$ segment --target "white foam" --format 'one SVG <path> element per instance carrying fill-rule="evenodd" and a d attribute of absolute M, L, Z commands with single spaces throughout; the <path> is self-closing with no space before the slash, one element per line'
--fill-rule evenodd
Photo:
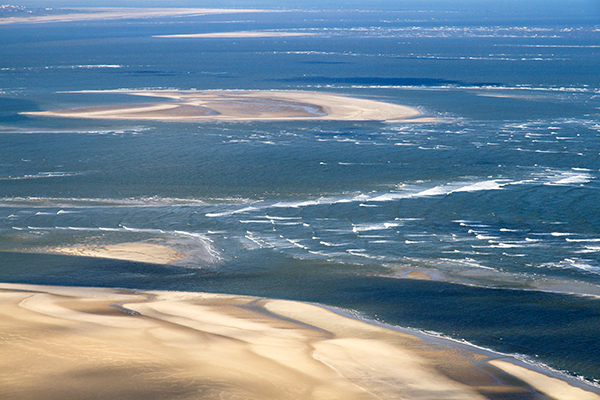
<path fill-rule="evenodd" d="M 600 275 L 600 266 L 592 264 L 595 263 L 591 260 L 587 260 L 576 258 L 566 258 L 558 263 L 551 263 L 542 265 L 542 267 L 546 267 L 577 270 Z"/>
<path fill-rule="evenodd" d="M 397 222 L 386 222 L 384 223 L 373 223 L 357 224 L 353 225 L 353 232 L 357 233 L 366 231 L 385 230 L 402 225 Z"/>
<path fill-rule="evenodd" d="M 231 211 L 220 212 L 216 213 L 206 213 L 205 216 L 211 218 L 227 216 L 236 214 L 245 213 L 258 210 L 259 208 L 253 206 L 249 206 L 244 208 Z"/>
<path fill-rule="evenodd" d="M 283 217 L 271 216 L 267 215 L 264 217 L 270 220 L 300 220 L 303 218 L 299 217 Z"/>
<path fill-rule="evenodd" d="M 544 184 L 547 185 L 559 186 L 580 185 L 590 182 L 593 178 L 591 174 L 580 171 L 564 171 L 549 169 L 544 173 L 540 174 L 536 174 L 539 180 L 545 181 Z"/>
<path fill-rule="evenodd" d="M 513 243 L 500 242 L 496 244 L 489 247 L 494 248 L 518 248 L 527 247 L 526 245 Z"/>
<path fill-rule="evenodd" d="M 80 175 L 82 174 L 78 172 L 40 172 L 36 174 L 31 174 L 20 176 L 12 176 L 1 178 L 0 177 L 0 181 L 26 180 L 43 179 L 51 178 L 70 177 Z"/>
<path fill-rule="evenodd" d="M 301 244 L 299 239 L 290 239 L 286 238 L 285 240 L 286 240 L 294 246 L 297 247 L 301 248 L 305 250 L 309 250 L 310 248 L 307 246 Z"/>
<path fill-rule="evenodd" d="M 325 246 L 330 247 L 342 247 L 348 245 L 344 243 L 339 243 L 339 244 L 322 241 L 319 241 L 319 243 Z"/>
<path fill-rule="evenodd" d="M 486 181 L 480 182 L 460 188 L 453 191 L 456 192 L 471 192 L 480 191 L 495 190 L 501 190 L 503 185 L 500 184 L 498 180 L 490 180 Z"/>
<path fill-rule="evenodd" d="M 491 241 L 500 239 L 499 237 L 486 235 L 482 234 L 475 234 L 476 238 L 480 240 L 484 240 Z"/>

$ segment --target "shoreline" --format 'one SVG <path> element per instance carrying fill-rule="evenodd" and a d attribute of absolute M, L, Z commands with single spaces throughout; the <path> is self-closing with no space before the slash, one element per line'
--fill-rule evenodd
<path fill-rule="evenodd" d="M 20 113 L 23 115 L 91 119 L 171 121 L 182 122 L 220 121 L 225 122 L 313 120 L 344 121 L 381 121 L 410 123 L 437 122 L 435 118 L 423 117 L 420 111 L 411 107 L 378 101 L 320 92 L 302 91 L 251 91 L 231 90 L 207 91 L 181 90 L 108 90 L 106 91 L 91 91 L 82 93 L 117 93 L 138 96 L 167 99 L 167 101 L 158 101 L 152 103 L 79 108 L 68 110 L 61 110 Z"/>
<path fill-rule="evenodd" d="M 508 395 L 535 396 L 535 392 L 553 391 L 544 394 L 555 400 L 598 400 L 600 391 L 590 387 L 586 390 L 512 362 L 511 358 L 441 339 L 430 339 L 349 317 L 320 305 L 239 295 L 32 285 L 0 283 L 0 336 L 7 338 L 0 343 L 0 367 L 10 379 L 0 390 L 4 399 L 52 398 L 94 394 L 95 398 L 127 396 L 134 399 L 146 397 L 150 391 L 158 398 L 196 398 L 200 394 L 205 398 L 232 395 L 245 395 L 249 398 L 295 398 L 299 396 L 357 399 L 383 398 L 430 399 L 493 399 Z M 39 383 L 32 387 L 29 383 L 32 377 Z"/>

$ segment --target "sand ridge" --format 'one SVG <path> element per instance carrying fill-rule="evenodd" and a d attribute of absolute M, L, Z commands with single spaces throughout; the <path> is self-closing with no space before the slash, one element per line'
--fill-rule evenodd
<path fill-rule="evenodd" d="M 160 264 L 169 264 L 186 259 L 186 255 L 166 246 L 154 244 L 136 242 L 134 243 L 125 243 L 110 245 L 86 245 L 66 247 L 57 247 L 46 250 L 49 252 L 67 255 L 106 258 L 142 262 Z"/>
<path fill-rule="evenodd" d="M 46 15 L 21 16 L 0 18 L 0 25 L 16 23 L 48 23 L 119 19 L 134 18 L 152 18 L 176 16 L 195 16 L 213 14 L 230 14 L 245 13 L 274 12 L 274 11 L 246 9 L 218 9 L 196 8 L 153 8 L 101 7 L 85 7 L 81 8 L 73 8 L 74 12 L 68 12 L 71 10 L 65 10 L 65 13 Z"/>
<path fill-rule="evenodd" d="M 0 283 L 0 398 L 10 400 L 81 398 L 91 399 L 124 398 L 135 399 L 384 399 L 474 399 L 513 398 L 542 399 L 524 381 L 503 378 L 504 373 L 494 375 L 481 366 L 490 361 L 487 355 L 439 343 L 430 343 L 418 337 L 346 317 L 316 305 L 287 301 L 221 294 L 57 287 Z M 549 393 L 550 398 L 561 400 L 576 399 L 558 394 Z M 583 391 L 586 400 L 600 400 L 594 393 Z M 549 382 L 563 382 L 546 376 Z"/>
<path fill-rule="evenodd" d="M 373 100 L 356 98 L 335 94 L 305 91 L 229 91 L 225 90 L 213 91 L 155 90 L 121 90 L 117 91 L 100 91 L 104 93 L 121 93 L 129 95 L 168 99 L 167 101 L 134 105 L 107 107 L 90 107 L 77 109 L 22 113 L 28 115 L 76 118 L 140 120 L 176 121 L 234 121 L 314 120 L 375 121 L 430 122 L 436 120 L 420 117 L 421 113 L 416 108 Z"/>

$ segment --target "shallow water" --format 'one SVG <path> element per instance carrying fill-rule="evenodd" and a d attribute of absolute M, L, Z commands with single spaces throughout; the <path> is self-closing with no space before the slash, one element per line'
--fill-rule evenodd
<path fill-rule="evenodd" d="M 599 380 L 600 287 L 599 146 L 598 27 L 591 19 L 547 19 L 509 16 L 491 22 L 438 9 L 427 18 L 416 18 L 419 12 L 316 11 L 289 13 L 283 18 L 268 14 L 211 16 L 148 20 L 0 26 L 0 35 L 8 40 L 0 45 L 0 280 L 10 282 L 212 291 L 304 300 L 348 308 L 388 323 L 431 331 L 508 353 L 516 353 L 590 380 Z M 73 93 L 68 91 L 121 88 L 319 90 L 413 106 L 443 122 L 420 124 L 309 121 L 233 123 L 169 123 L 138 121 L 99 121 L 23 116 L 19 112 L 157 101 L 119 94 Z M 167 266 L 38 254 L 53 246 L 110 244 L 135 241 L 164 244 L 190 254 L 187 261 Z M 259 29 L 285 29 L 315 33 L 308 37 L 233 39 L 164 39 L 152 35 Z M 434 281 L 403 280 L 410 271 L 425 271 Z"/>

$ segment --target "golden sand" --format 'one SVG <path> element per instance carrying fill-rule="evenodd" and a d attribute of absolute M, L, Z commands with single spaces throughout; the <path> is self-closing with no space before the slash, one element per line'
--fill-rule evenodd
<path fill-rule="evenodd" d="M 293 37 L 312 36 L 312 33 L 298 32 L 274 31 L 240 31 L 236 32 L 220 32 L 214 33 L 192 34 L 154 35 L 154 37 L 160 38 L 260 38 L 283 37 Z"/>
<path fill-rule="evenodd" d="M 0 283 L 0 396 L 3 400 L 90 399 L 351 399 L 482 399 L 488 394 L 517 398 L 538 399 L 528 383 L 531 378 L 519 370 L 516 374 L 522 381 L 516 380 L 487 364 L 487 355 L 424 339 L 342 316 L 324 308 L 304 303 L 219 294 L 54 287 Z M 579 399 L 596 400 L 600 398 L 591 392 L 581 391 Z M 546 381 L 563 389 L 567 383 L 543 375 Z M 545 386 L 550 398 L 565 400 L 571 397 L 555 397 L 554 386 Z"/>
<path fill-rule="evenodd" d="M 425 280 L 430 280 L 432 279 L 431 276 L 423 272 L 417 271 L 412 271 L 406 274 L 406 275 L 408 278 Z"/>
<path fill-rule="evenodd" d="M 525 381 L 538 391 L 551 398 L 557 400 L 599 400 L 600 396 L 598 395 L 573 386 L 566 382 L 556 379 L 551 378 L 543 374 L 509 362 L 500 360 L 494 360 L 489 363 L 516 377 Z"/>
<path fill-rule="evenodd" d="M 168 264 L 186 259 L 185 255 L 166 246 L 144 243 L 121 243 L 123 244 L 96 246 L 84 246 L 62 247 L 52 248 L 47 252 L 69 255 L 115 259 L 141 262 L 161 264 Z"/>
<path fill-rule="evenodd" d="M 386 121 L 431 122 L 431 118 L 418 118 L 421 114 L 417 109 L 400 105 L 371 100 L 317 92 L 292 91 L 147 91 L 102 91 L 102 93 L 122 93 L 132 95 L 169 99 L 167 101 L 133 105 L 108 107 L 91 107 L 78 109 L 23 113 L 30 115 L 77 118 L 174 121 L 242 121 L 271 120 L 349 120 L 362 121 L 369 120 Z"/>

